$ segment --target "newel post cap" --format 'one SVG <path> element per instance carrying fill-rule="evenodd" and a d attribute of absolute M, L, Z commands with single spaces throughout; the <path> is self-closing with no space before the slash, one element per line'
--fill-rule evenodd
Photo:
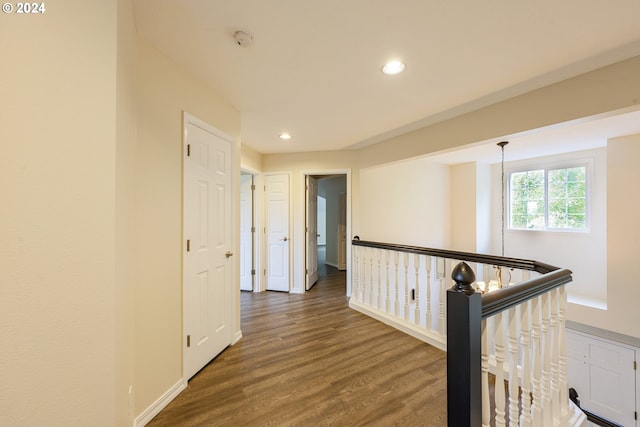
<path fill-rule="evenodd" d="M 456 265 L 452 271 L 451 277 L 456 283 L 452 289 L 457 292 L 462 292 L 468 295 L 471 295 L 475 293 L 475 289 L 470 285 L 475 281 L 476 277 L 474 271 L 469 265 L 464 262 L 461 262 Z"/>

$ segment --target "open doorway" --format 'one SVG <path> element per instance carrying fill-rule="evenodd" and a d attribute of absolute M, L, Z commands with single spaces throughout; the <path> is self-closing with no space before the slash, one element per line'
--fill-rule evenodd
<path fill-rule="evenodd" d="M 306 241 L 306 289 L 310 290 L 321 277 L 330 273 L 332 269 L 342 271 L 347 270 L 347 226 L 348 222 L 347 207 L 347 174 L 314 174 L 305 176 L 306 182 L 306 218 L 305 231 L 307 236 Z"/>
<path fill-rule="evenodd" d="M 253 174 L 241 170 L 240 189 L 240 274 L 240 291 L 254 291 L 256 286 L 255 280 L 256 264 L 255 249 L 256 245 L 255 230 L 255 178 Z"/>
<path fill-rule="evenodd" d="M 317 262 L 318 266 L 326 265 L 326 199 L 322 196 L 318 194 L 317 209 Z"/>

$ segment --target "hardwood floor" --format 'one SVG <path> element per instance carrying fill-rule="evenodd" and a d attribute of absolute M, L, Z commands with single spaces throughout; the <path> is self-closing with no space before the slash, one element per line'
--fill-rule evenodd
<path fill-rule="evenodd" d="M 195 376 L 184 391 L 147 425 L 155 426 L 446 426 L 446 354 L 439 350 L 349 308 L 345 290 L 345 273 L 327 266 L 325 273 L 314 287 L 304 295 L 270 292 L 241 294 L 241 316 L 243 339 L 227 349 Z"/>

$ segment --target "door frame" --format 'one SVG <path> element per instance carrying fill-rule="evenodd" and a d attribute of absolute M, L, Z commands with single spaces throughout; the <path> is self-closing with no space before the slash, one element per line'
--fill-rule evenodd
<path fill-rule="evenodd" d="M 306 252 L 306 241 L 305 232 L 306 222 L 305 213 L 307 208 L 305 190 L 307 175 L 346 175 L 346 234 L 347 238 L 346 251 L 347 262 L 346 287 L 346 295 L 351 297 L 351 289 L 352 285 L 351 274 L 351 247 L 350 242 L 351 238 L 352 212 L 352 198 L 351 169 L 346 167 L 345 169 L 306 169 L 301 171 L 300 188 L 300 194 L 297 199 L 301 201 L 301 207 L 297 209 L 298 215 L 294 220 L 294 224 L 300 224 L 297 235 L 302 237 L 300 243 Z M 300 262 L 300 266 L 294 273 L 294 282 L 305 284 L 305 276 L 306 264 L 305 255 Z M 304 291 L 304 285 L 302 288 L 302 294 Z"/>
<path fill-rule="evenodd" d="M 181 152 L 182 186 L 181 190 L 182 196 L 182 221 L 181 238 L 182 242 L 181 263 L 182 331 L 181 347 L 182 351 L 182 376 L 185 383 L 190 379 L 184 377 L 187 370 L 187 335 L 185 318 L 187 309 L 185 281 L 186 243 L 185 198 L 185 160 L 188 149 L 187 124 L 192 123 L 207 130 L 230 144 L 230 169 L 231 178 L 230 182 L 231 188 L 230 224 L 232 230 L 230 240 L 230 251 L 237 254 L 239 250 L 239 226 L 238 221 L 239 211 L 239 177 L 238 142 L 235 138 L 211 125 L 205 121 L 190 113 L 183 110 Z M 240 327 L 240 308 L 239 287 L 235 290 L 233 284 L 239 282 L 239 265 L 237 261 L 237 256 L 232 256 L 230 260 L 231 276 L 228 320 L 230 327 L 230 345 L 234 344 L 242 338 L 242 333 Z"/>
<path fill-rule="evenodd" d="M 317 260 L 318 256 L 317 249 L 317 204 L 318 196 L 317 192 L 318 180 L 314 177 L 310 175 L 305 175 L 305 260 L 305 290 L 308 291 L 317 283 L 318 277 L 318 267 Z M 315 254 L 315 271 L 312 272 L 313 276 L 310 276 L 309 269 L 310 254 Z M 315 200 L 315 210 L 309 208 L 311 207 L 310 202 L 314 199 L 309 196 L 311 190 L 311 186 L 315 187 L 315 192 L 314 196 Z M 315 225 L 314 229 L 309 229 L 310 219 L 315 218 Z M 312 251 L 311 242 L 315 242 L 315 247 Z"/>
<path fill-rule="evenodd" d="M 253 245 L 252 252 L 254 267 L 256 273 L 253 278 L 253 292 L 260 292 L 265 291 L 265 286 L 262 273 L 263 269 L 263 251 L 261 251 L 263 239 L 263 228 L 262 223 L 264 203 L 263 200 L 264 191 L 262 191 L 263 183 L 262 174 L 258 171 L 248 167 L 241 166 L 241 172 L 252 175 L 255 188 L 253 192 L 253 216 L 252 221 L 255 228 L 255 232 L 253 236 Z"/>

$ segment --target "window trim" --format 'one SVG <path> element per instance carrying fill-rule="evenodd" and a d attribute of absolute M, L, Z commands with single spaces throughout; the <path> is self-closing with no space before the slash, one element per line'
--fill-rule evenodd
<path fill-rule="evenodd" d="M 565 233 L 589 233 L 591 220 L 591 191 L 594 166 L 594 160 L 590 158 L 588 159 L 582 159 L 570 160 L 559 162 L 539 162 L 511 168 L 505 171 L 505 211 L 506 219 L 505 230 L 510 231 Z M 549 171 L 563 169 L 575 168 L 578 167 L 585 167 L 585 190 L 586 194 L 585 199 L 585 227 L 581 229 L 559 228 L 549 228 L 548 224 L 549 220 L 548 185 Z M 512 227 L 511 206 L 511 175 L 515 173 L 519 173 L 537 170 L 544 170 L 544 228 L 522 228 Z"/>

